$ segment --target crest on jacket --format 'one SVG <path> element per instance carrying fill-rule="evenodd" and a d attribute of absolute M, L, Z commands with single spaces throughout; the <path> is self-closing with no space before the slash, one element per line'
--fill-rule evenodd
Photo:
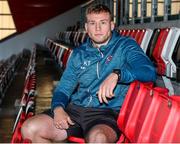
<path fill-rule="evenodd" d="M 106 62 L 104 63 L 108 64 L 112 59 L 112 56 L 110 55 L 106 58 Z"/>

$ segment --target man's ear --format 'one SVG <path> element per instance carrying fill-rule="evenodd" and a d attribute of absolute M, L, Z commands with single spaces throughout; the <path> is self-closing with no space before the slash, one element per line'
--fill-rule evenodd
<path fill-rule="evenodd" d="M 114 30 L 115 26 L 115 24 L 112 20 L 111 22 L 111 30 Z"/>
<path fill-rule="evenodd" d="M 85 23 L 85 29 L 87 33 L 87 23 Z"/>

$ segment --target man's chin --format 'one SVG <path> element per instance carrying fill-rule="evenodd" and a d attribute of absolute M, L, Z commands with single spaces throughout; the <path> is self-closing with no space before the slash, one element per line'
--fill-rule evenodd
<path fill-rule="evenodd" d="M 106 42 L 108 40 L 101 40 L 97 41 L 94 41 L 95 44 L 102 44 Z"/>

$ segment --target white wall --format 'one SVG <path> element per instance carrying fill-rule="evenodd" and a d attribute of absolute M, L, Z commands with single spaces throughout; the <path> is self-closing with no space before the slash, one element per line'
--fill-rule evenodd
<path fill-rule="evenodd" d="M 80 21 L 80 17 L 81 13 L 80 10 L 80 6 L 77 6 L 69 11 L 62 14 L 52 19 L 33 28 L 23 33 L 16 35 L 16 36 L 4 41 L 5 42 L 0 43 L 0 60 L 3 59 L 5 59 L 9 57 L 13 54 L 16 54 L 20 52 L 25 48 L 30 49 L 33 47 L 34 43 L 42 44 L 43 45 L 45 38 L 45 37 L 49 36 L 48 37 L 54 38 L 57 33 L 58 32 L 66 30 L 67 26 L 71 26 L 75 24 L 76 24 L 77 21 Z"/>

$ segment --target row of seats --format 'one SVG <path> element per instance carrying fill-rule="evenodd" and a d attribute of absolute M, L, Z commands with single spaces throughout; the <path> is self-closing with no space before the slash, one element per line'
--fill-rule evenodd
<path fill-rule="evenodd" d="M 180 48 L 180 28 L 172 27 L 173 28 L 156 29 L 153 31 L 150 29 L 142 30 L 142 32 L 139 31 L 139 30 L 121 30 L 120 33 L 121 35 L 130 36 L 134 38 L 141 46 L 146 54 L 148 55 L 155 64 L 157 67 L 157 71 L 159 75 L 164 75 L 170 78 L 172 78 L 176 79 L 179 83 L 180 79 L 180 74 L 178 68 L 179 70 L 180 60 L 180 52 L 179 46 Z M 139 39 L 141 39 L 142 38 L 138 38 L 143 36 L 143 38 L 140 44 Z M 140 32 L 139 37 L 138 37 L 138 31 Z"/>
<path fill-rule="evenodd" d="M 55 60 L 58 65 L 63 69 L 65 69 L 66 65 L 70 55 L 71 55 L 72 49 L 67 47 L 67 46 L 60 44 L 48 38 L 46 38 L 45 42 L 45 46 L 48 48 L 51 53 L 51 54 Z"/>
<path fill-rule="evenodd" d="M 159 75 L 164 75 L 168 77 L 168 78 L 175 79 L 179 82 L 180 82 L 180 48 L 179 50 L 180 44 L 180 28 L 174 27 L 170 27 L 172 28 L 153 29 L 155 30 L 149 29 L 122 29 L 124 30 L 119 29 L 119 33 L 123 36 L 128 36 L 134 38 L 144 51 L 151 59 L 157 67 L 157 71 Z M 87 33 L 84 31 L 67 31 L 63 32 L 60 32 L 58 36 L 58 40 L 61 42 L 71 45 L 71 49 L 73 46 L 77 46 L 79 45 L 85 41 L 87 37 Z M 47 46 L 51 49 L 53 46 Z"/>
<path fill-rule="evenodd" d="M 152 85 L 146 84 L 141 83 L 137 81 L 131 84 L 120 112 L 118 120 L 118 125 L 120 129 L 123 133 L 118 141 L 120 141 L 124 138 L 129 142 L 141 142 L 145 143 L 158 142 L 168 142 L 166 143 L 180 142 L 180 136 L 179 138 L 180 128 L 180 96 L 175 95 L 171 96 L 168 95 L 168 91 L 166 88 L 156 87 L 152 87 Z"/>
<path fill-rule="evenodd" d="M 146 29 L 119 29 L 118 32 L 123 36 L 131 37 L 132 38 L 136 40 L 146 54 L 152 61 L 156 67 L 158 75 L 159 75 L 163 82 L 165 86 L 165 87 L 169 87 L 169 93 L 172 94 L 176 94 L 180 92 L 176 90 L 176 85 L 173 86 L 172 82 L 179 83 L 180 81 L 180 32 L 180 28 L 174 27 L 170 27 L 172 28 L 161 28 L 155 29 L 153 30 L 148 28 Z M 65 46 L 66 51 L 71 51 L 72 46 L 72 42 L 76 46 L 82 43 L 86 40 L 87 34 L 83 31 L 84 32 L 80 31 L 75 32 L 71 31 L 66 31 L 64 32 L 60 32 L 59 35 L 60 44 L 59 45 L 59 41 L 55 41 L 48 38 L 46 39 L 45 44 L 50 50 L 56 58 L 57 63 L 62 67 L 63 59 L 62 61 L 62 56 Z M 157 82 L 157 85 L 163 86 L 162 85 Z M 68 53 L 67 56 L 69 56 Z"/>
<path fill-rule="evenodd" d="M 174 94 L 176 90 L 175 89 L 172 84 L 172 80 L 178 83 L 180 82 L 180 28 L 174 27 L 170 27 L 172 28 L 165 28 L 152 30 L 150 29 L 142 30 L 142 32 L 139 30 L 120 30 L 120 34 L 126 36 L 130 36 L 132 37 L 139 43 L 146 54 L 152 61 L 156 67 L 158 75 L 162 77 L 165 85 L 169 90 L 169 94 Z M 139 38 L 140 40 L 143 35 L 142 41 L 140 43 Z"/>
<path fill-rule="evenodd" d="M 16 55 L 13 55 L 9 58 L 5 60 L 2 60 L 0 63 L 0 106 L 2 102 L 8 87 L 9 87 L 16 71 L 21 61 L 22 53 L 20 53 Z"/>
<path fill-rule="evenodd" d="M 27 69 L 26 78 L 25 77 L 24 87 L 20 104 L 19 111 L 16 118 L 13 129 L 13 133 L 11 141 L 11 143 L 24 143 L 28 142 L 27 140 L 23 140 L 21 133 L 21 127 L 25 120 L 34 115 L 35 102 L 36 88 L 36 73 L 35 69 L 36 53 L 36 48 L 34 47 L 32 52 L 31 55 Z"/>
<path fill-rule="evenodd" d="M 138 81 L 134 81 L 130 86 L 126 96 L 123 104 L 120 110 L 119 116 L 117 122 L 119 128 L 122 133 L 117 142 L 118 143 L 175 143 L 180 143 L 180 135 L 179 137 L 180 131 L 180 95 L 178 96 L 175 95 L 171 96 L 168 95 L 168 91 L 166 88 L 158 87 L 154 87 L 152 83 L 142 83 Z M 71 136 L 69 139 L 70 142 L 85 143 L 85 139 Z"/>
<path fill-rule="evenodd" d="M 64 32 L 60 32 L 58 33 L 57 38 L 60 42 L 71 45 L 72 47 L 77 46 L 78 46 L 84 42 L 87 38 L 87 33 L 84 31 L 66 31 Z"/>

